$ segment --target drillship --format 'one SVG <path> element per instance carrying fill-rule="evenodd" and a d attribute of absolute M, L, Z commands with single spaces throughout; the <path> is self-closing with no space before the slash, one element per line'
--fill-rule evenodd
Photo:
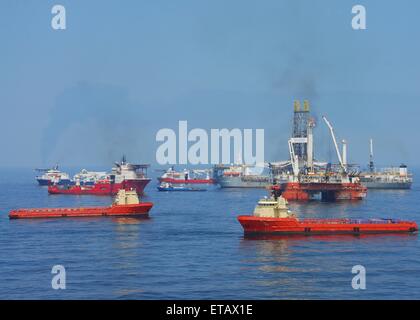
<path fill-rule="evenodd" d="M 374 140 L 370 139 L 370 155 L 369 168 L 368 172 L 364 172 L 360 174 L 360 180 L 362 184 L 371 189 L 410 189 L 413 181 L 412 174 L 409 173 L 406 165 L 401 164 L 399 168 L 388 168 L 376 171 L 373 160 L 373 141 Z"/>
<path fill-rule="evenodd" d="M 233 165 L 218 165 L 214 166 L 213 171 L 215 181 L 219 184 L 221 188 L 265 188 L 271 184 L 271 179 L 269 175 L 265 175 L 252 173 L 251 169 L 255 167 L 243 164 L 235 164 Z"/>

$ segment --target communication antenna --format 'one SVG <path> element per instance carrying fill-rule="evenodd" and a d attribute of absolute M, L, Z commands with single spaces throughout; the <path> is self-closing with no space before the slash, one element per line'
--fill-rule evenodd
<path fill-rule="evenodd" d="M 373 155 L 373 140 L 371 137 L 370 142 L 370 149 L 369 164 L 369 168 L 370 172 L 374 172 L 374 168 Z"/>

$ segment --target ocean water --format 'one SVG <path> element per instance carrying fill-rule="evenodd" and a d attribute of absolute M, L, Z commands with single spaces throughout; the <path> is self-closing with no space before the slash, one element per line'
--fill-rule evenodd
<path fill-rule="evenodd" d="M 37 186 L 33 171 L 28 169 L 0 169 L 0 299 L 420 299 L 420 243 L 417 235 L 292 237 L 262 240 L 244 240 L 242 228 L 236 219 L 236 215 L 251 213 L 257 200 L 267 193 L 262 189 L 219 189 L 205 192 L 163 193 L 156 190 L 156 178 L 147 186 L 145 200 L 154 202 L 150 219 L 110 218 L 23 220 L 8 220 L 9 209 L 27 207 L 109 205 L 111 197 L 48 195 L 46 188 Z M 420 185 L 415 183 L 410 191 L 370 191 L 364 201 L 333 203 L 310 202 L 303 204 L 291 203 L 291 208 L 303 217 L 390 217 L 420 221 Z M 51 270 L 54 265 L 63 265 L 66 270 L 66 290 L 54 290 L 51 286 Z M 366 269 L 366 290 L 354 290 L 351 285 L 353 275 L 351 271 L 354 265 L 363 265 Z"/>

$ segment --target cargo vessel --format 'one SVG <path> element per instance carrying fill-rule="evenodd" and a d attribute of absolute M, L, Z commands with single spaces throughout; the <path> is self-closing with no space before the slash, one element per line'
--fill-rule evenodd
<path fill-rule="evenodd" d="M 151 179 L 147 177 L 147 168 L 150 166 L 146 164 L 134 164 L 128 163 L 124 156 L 121 162 L 116 162 L 110 174 L 107 174 L 105 178 L 100 180 L 95 180 L 92 185 L 82 185 L 76 181 L 76 185 L 50 185 L 47 191 L 51 194 L 61 194 L 84 195 L 114 195 L 121 189 L 129 190 L 133 189 L 139 194 L 143 194 L 144 189 Z"/>
<path fill-rule="evenodd" d="M 167 191 L 171 192 L 176 191 L 192 191 L 190 192 L 197 191 L 206 191 L 208 190 L 204 188 L 187 186 L 181 184 L 177 185 L 172 185 L 171 183 L 163 182 L 157 187 L 158 191 Z"/>
<path fill-rule="evenodd" d="M 10 211 L 9 216 L 10 219 L 25 219 L 48 218 L 80 217 L 100 217 L 107 216 L 111 217 L 114 216 L 121 217 L 121 216 L 128 217 L 142 217 L 147 218 L 149 212 L 153 205 L 151 202 L 141 202 L 138 197 L 137 192 L 134 190 L 127 191 L 123 189 L 119 190 L 114 202 L 111 206 L 105 207 L 93 207 L 71 208 L 49 208 L 27 209 L 19 209 Z"/>
<path fill-rule="evenodd" d="M 225 165 L 215 165 L 213 169 L 215 182 L 220 185 L 221 188 L 265 188 L 271 184 L 271 180 L 269 175 L 253 173 L 252 169 L 256 168 L 256 166 L 247 165 L 243 164 Z"/>
<path fill-rule="evenodd" d="M 268 234 L 279 235 L 291 235 L 302 234 L 306 235 L 329 234 L 376 234 L 399 233 L 413 233 L 418 231 L 418 227 L 415 221 L 407 221 L 392 219 L 351 219 L 347 218 L 333 219 L 301 219 L 296 217 L 295 213 L 291 212 L 287 205 L 287 200 L 282 197 L 271 196 L 260 200 L 255 208 L 253 215 L 242 215 L 237 217 L 244 230 L 244 234 L 252 236 Z"/>
<path fill-rule="evenodd" d="M 176 171 L 173 166 L 161 174 L 163 175 L 157 178 L 160 183 L 170 183 L 174 185 L 180 184 L 185 185 L 201 185 L 205 186 L 214 185 L 215 182 L 210 173 L 212 171 L 207 169 L 199 170 L 191 170 L 185 169 L 182 171 Z"/>
<path fill-rule="evenodd" d="M 401 164 L 399 168 L 395 167 L 385 168 L 378 170 L 375 167 L 373 160 L 373 141 L 374 140 L 370 139 L 370 158 L 368 171 L 360 173 L 360 179 L 361 183 L 369 189 L 410 189 L 412 185 L 413 181 L 412 174 L 408 172 L 408 168 L 405 164 Z"/>
<path fill-rule="evenodd" d="M 36 179 L 39 185 L 44 186 L 46 186 L 52 184 L 65 185 L 71 183 L 71 181 L 70 176 L 66 173 L 62 172 L 58 169 L 58 165 L 56 165 L 52 168 L 48 169 L 43 169 L 39 168 L 34 170 L 40 173 L 40 174 L 36 176 Z"/>
<path fill-rule="evenodd" d="M 413 180 L 412 176 L 407 171 L 407 167 L 403 164 L 398 168 L 386 168 L 380 171 L 373 172 L 369 172 L 361 173 L 360 178 L 361 183 L 369 189 L 392 189 L 396 190 L 400 189 L 402 190 L 411 189 L 412 184 Z"/>

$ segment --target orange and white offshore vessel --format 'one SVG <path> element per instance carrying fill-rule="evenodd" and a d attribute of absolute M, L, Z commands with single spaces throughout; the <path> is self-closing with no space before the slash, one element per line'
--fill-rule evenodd
<path fill-rule="evenodd" d="M 22 219 L 45 218 L 79 217 L 117 216 L 132 217 L 143 217 L 147 218 L 149 212 L 153 205 L 151 202 L 141 202 L 135 190 L 128 190 L 120 189 L 118 192 L 113 204 L 107 207 L 89 207 L 67 208 L 44 208 L 22 209 L 18 209 L 10 211 L 9 216 L 10 219 Z"/>
<path fill-rule="evenodd" d="M 394 233 L 413 233 L 418 231 L 418 227 L 415 221 L 407 221 L 392 219 L 351 219 L 347 218 L 333 219 L 303 219 L 297 218 L 295 214 L 289 210 L 287 200 L 282 197 L 273 197 L 261 199 L 255 208 L 253 215 L 244 215 L 238 216 L 238 220 L 243 227 L 245 235 L 265 235 L 269 234 L 273 235 L 296 234 L 312 235 L 319 234 L 371 234 Z"/>

